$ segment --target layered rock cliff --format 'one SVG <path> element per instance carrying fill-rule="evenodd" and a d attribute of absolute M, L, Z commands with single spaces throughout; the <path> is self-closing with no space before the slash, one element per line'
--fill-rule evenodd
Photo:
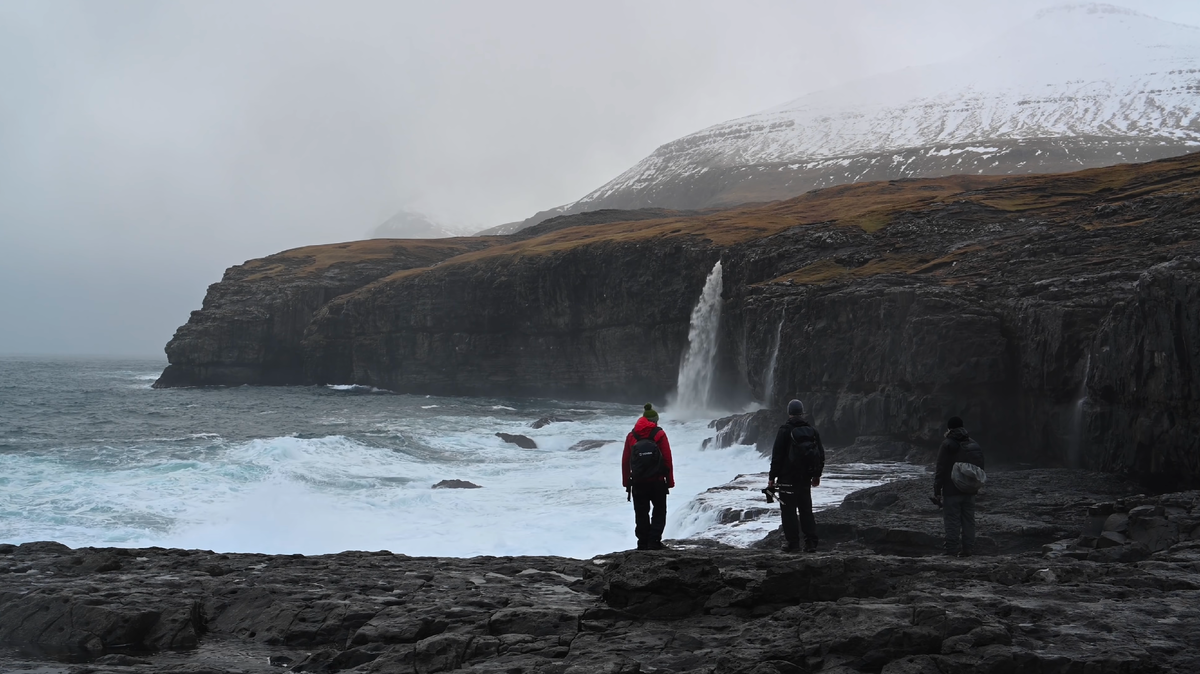
<path fill-rule="evenodd" d="M 305 383 L 304 360 L 299 343 L 315 311 L 336 297 L 399 270 L 428 266 L 455 255 L 487 247 L 491 240 L 467 239 L 419 241 L 374 240 L 294 249 L 230 268 L 219 283 L 210 286 L 201 310 L 193 312 L 188 322 L 178 330 L 166 348 L 170 364 L 154 386 L 267 384 L 276 385 Z"/>
<path fill-rule="evenodd" d="M 1196 482 L 1196 396 L 1197 331 L 1195 259 L 1200 258 L 1200 155 L 1144 164 L 1023 178 L 968 177 L 845 185 L 762 206 L 616 222 L 611 214 L 577 222 L 566 218 L 536 235 L 416 242 L 367 242 L 294 251 L 232 269 L 167 348 L 172 363 L 158 385 L 269 383 L 359 383 L 402 391 L 467 395 L 535 395 L 638 400 L 665 395 L 673 387 L 687 338 L 688 319 L 709 270 L 721 259 L 725 275 L 716 387 L 724 403 L 805 398 L 816 424 L 832 444 L 851 444 L 858 436 L 887 437 L 924 446 L 936 445 L 946 416 L 961 415 L 999 459 L 1096 467 L 1178 484 Z M 773 396 L 764 391 L 776 343 Z M 372 252 L 358 260 L 353 245 Z M 317 262 L 336 252 L 337 264 Z"/>

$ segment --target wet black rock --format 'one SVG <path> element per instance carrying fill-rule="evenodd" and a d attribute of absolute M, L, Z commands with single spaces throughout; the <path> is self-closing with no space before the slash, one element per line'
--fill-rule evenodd
<path fill-rule="evenodd" d="M 443 480 L 431 486 L 432 489 L 477 489 L 482 487 L 480 486 L 468 481 L 455 479 L 446 479 L 448 480 Z"/>
<path fill-rule="evenodd" d="M 786 415 L 776 410 L 761 409 L 756 411 L 728 416 L 710 422 L 709 427 L 716 429 L 716 434 L 711 443 L 717 448 L 724 448 L 736 445 L 755 445 L 758 450 L 765 455 L 770 454 L 777 431 L 786 419 Z M 706 439 L 705 447 L 710 443 Z"/>
<path fill-rule="evenodd" d="M 852 444 L 827 452 L 827 463 L 863 463 L 886 462 L 904 462 L 921 465 L 933 464 L 936 460 L 937 448 L 929 445 L 917 445 L 903 439 L 899 439 L 888 436 L 857 436 Z"/>
<path fill-rule="evenodd" d="M 531 428 L 538 429 L 544 427 L 552 423 L 560 423 L 571 422 L 574 420 L 572 419 L 551 415 L 550 416 L 542 417 L 532 423 Z"/>
<path fill-rule="evenodd" d="M 573 451 L 587 451 L 597 449 L 606 445 L 618 442 L 617 440 L 604 440 L 590 439 L 588 440 L 581 440 L 573 444 L 569 449 Z"/>
<path fill-rule="evenodd" d="M 534 440 L 526 436 L 518 434 L 510 434 L 501 432 L 497 432 L 495 435 L 507 443 L 514 444 L 524 449 L 536 449 L 537 445 Z"/>

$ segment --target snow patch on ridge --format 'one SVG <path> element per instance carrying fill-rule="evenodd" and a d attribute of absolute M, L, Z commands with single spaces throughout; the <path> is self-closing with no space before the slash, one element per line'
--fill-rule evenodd
<path fill-rule="evenodd" d="M 641 193 L 716 168 L 777 164 L 800 167 L 819 161 L 846 166 L 857 156 L 928 147 L 938 155 L 1001 152 L 996 142 L 1062 138 L 1155 139 L 1176 144 L 1200 146 L 1200 28 L 1164 21 L 1112 5 L 1090 4 L 1053 7 L 974 52 L 944 63 L 910 68 L 804 96 L 764 112 L 713 126 L 666 144 L 607 184 L 558 211 L 574 211 L 617 194 Z"/>

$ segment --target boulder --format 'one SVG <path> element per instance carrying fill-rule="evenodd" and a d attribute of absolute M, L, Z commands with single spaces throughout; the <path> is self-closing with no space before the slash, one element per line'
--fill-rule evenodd
<path fill-rule="evenodd" d="M 539 429 L 553 423 L 558 423 L 573 422 L 573 419 L 551 415 L 548 416 L 539 418 L 539 419 L 531 423 L 531 427 L 535 429 Z"/>
<path fill-rule="evenodd" d="M 432 489 L 477 489 L 482 487 L 480 486 L 468 481 L 455 479 L 446 479 L 448 480 L 443 480 L 431 486 Z"/>
<path fill-rule="evenodd" d="M 1115 513 L 1110 515 L 1104 520 L 1103 531 L 1115 532 L 1124 534 L 1128 531 L 1129 515 L 1121 513 Z"/>
<path fill-rule="evenodd" d="M 497 432 L 495 435 L 507 443 L 514 444 L 524 449 L 536 449 L 537 445 L 535 441 L 527 436 L 516 434 L 510 434 L 501 432 Z"/>
<path fill-rule="evenodd" d="M 1138 516 L 1135 512 L 1141 508 L 1131 510 L 1128 524 L 1129 538 L 1143 545 L 1152 552 L 1164 550 L 1179 541 L 1179 530 L 1177 524 L 1161 516 Z"/>

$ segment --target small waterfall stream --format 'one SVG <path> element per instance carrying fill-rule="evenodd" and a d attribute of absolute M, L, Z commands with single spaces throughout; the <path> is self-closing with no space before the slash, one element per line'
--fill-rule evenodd
<path fill-rule="evenodd" d="M 785 316 L 781 314 L 777 327 L 771 352 L 766 369 L 764 373 L 764 387 L 762 403 L 768 407 L 772 404 L 774 397 L 776 381 L 775 374 L 778 352 L 780 347 L 781 333 Z"/>
<path fill-rule="evenodd" d="M 721 261 L 718 261 L 708 276 L 700 297 L 691 315 L 687 348 L 683 356 L 678 376 L 676 394 L 672 404 L 673 411 L 696 413 L 706 411 L 709 407 L 713 374 L 715 367 L 723 285 Z"/>
<path fill-rule="evenodd" d="M 1082 468 L 1082 459 L 1084 438 L 1083 417 L 1084 407 L 1088 397 L 1087 381 L 1090 374 L 1090 353 L 1085 363 L 1085 369 L 1077 397 L 1072 409 L 1071 424 L 1068 452 L 1068 465 L 1073 468 Z"/>

